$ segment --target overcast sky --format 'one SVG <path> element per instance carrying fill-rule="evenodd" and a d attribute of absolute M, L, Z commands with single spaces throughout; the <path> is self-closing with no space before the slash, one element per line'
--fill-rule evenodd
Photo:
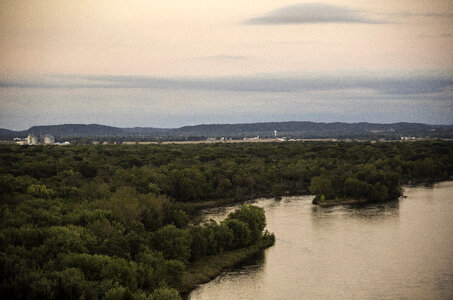
<path fill-rule="evenodd" d="M 104 0 L 1 0 L 0 5 L 0 127 L 19 130 L 35 125 L 74 123 L 95 123 L 125 127 L 143 126 L 158 127 L 174 127 L 205 123 L 232 123 L 299 120 L 330 122 L 418 122 L 436 124 L 453 124 L 453 0 L 386 0 L 376 1 L 354 0 L 311 1 L 261 0 L 238 1 L 234 0 L 130 0 L 126 1 Z"/>

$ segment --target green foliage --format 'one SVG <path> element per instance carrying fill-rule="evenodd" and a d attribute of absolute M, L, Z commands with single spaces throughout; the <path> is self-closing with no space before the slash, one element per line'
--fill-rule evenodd
<path fill-rule="evenodd" d="M 250 231 L 250 238 L 252 243 L 254 243 L 260 239 L 262 235 L 263 231 L 266 226 L 266 220 L 265 216 L 264 209 L 256 206 L 248 205 L 243 205 L 241 208 L 229 214 L 228 219 L 236 219 L 245 223 Z"/>
<path fill-rule="evenodd" d="M 165 288 L 159 288 L 154 291 L 151 299 L 156 300 L 180 300 L 181 298 L 178 293 L 177 290 L 173 289 Z"/>
<path fill-rule="evenodd" d="M 177 259 L 182 261 L 187 262 L 190 257 L 191 241 L 191 237 L 188 230 L 180 229 L 173 225 L 166 225 L 153 234 L 153 245 L 157 250 L 161 251 L 166 259 Z"/>
<path fill-rule="evenodd" d="M 310 183 L 309 190 L 312 194 L 319 195 L 324 195 L 327 199 L 331 199 L 335 197 L 335 193 L 331 179 L 325 176 L 319 176 L 312 178 L 312 179 Z"/>
<path fill-rule="evenodd" d="M 181 300 L 181 298 L 178 293 L 176 289 L 169 288 L 164 284 L 160 284 L 159 288 L 155 289 L 151 295 L 150 296 L 152 300 Z"/>
<path fill-rule="evenodd" d="M 229 219 L 229 218 L 222 222 L 225 225 L 232 231 L 233 235 L 233 241 L 232 243 L 234 248 L 240 248 L 245 247 L 251 244 L 252 239 L 251 238 L 251 231 L 247 225 L 247 223 L 241 221 L 236 219 Z"/>
<path fill-rule="evenodd" d="M 215 242 L 216 240 L 215 246 L 217 246 L 216 250 L 218 253 L 222 253 L 225 250 L 233 249 L 233 244 L 235 237 L 233 232 L 225 223 L 221 223 L 219 226 L 215 226 L 214 230 Z"/>
<path fill-rule="evenodd" d="M 193 168 L 185 168 L 181 170 L 174 170 L 170 173 L 171 183 L 171 187 L 168 191 L 172 197 L 178 201 L 186 202 L 196 200 L 204 197 L 204 191 L 206 187 L 206 179 L 201 171 L 197 169 Z"/>
<path fill-rule="evenodd" d="M 75 300 L 80 299 L 87 294 L 89 287 L 81 270 L 76 268 L 68 268 L 62 271 L 58 271 L 52 274 L 55 284 L 55 299 L 64 299 Z"/>
<path fill-rule="evenodd" d="M 176 209 L 171 211 L 169 219 L 170 223 L 174 224 L 175 226 L 179 228 L 183 228 L 187 226 L 189 222 L 189 219 L 187 215 L 183 210 L 179 209 Z"/>
<path fill-rule="evenodd" d="M 150 296 L 145 296 L 147 295 L 143 292 L 137 292 L 133 293 L 128 289 L 121 286 L 119 286 L 113 288 L 109 290 L 103 298 L 105 300 L 145 300 L 154 299 Z"/>
<path fill-rule="evenodd" d="M 112 257 L 104 255 L 92 255 L 84 253 L 79 254 L 73 253 L 61 255 L 58 260 L 57 265 L 67 267 L 80 269 L 83 273 L 86 279 L 92 281 L 99 281 L 103 279 L 110 279 L 132 290 L 137 289 L 137 264 L 133 261 L 128 261 L 122 258 Z"/>
<path fill-rule="evenodd" d="M 363 197 L 369 194 L 370 193 L 373 186 L 364 181 L 354 178 L 347 178 L 345 182 L 345 188 L 344 186 L 346 196 L 358 199 Z"/>
<path fill-rule="evenodd" d="M 37 198 L 40 198 L 49 199 L 53 197 L 54 193 L 52 190 L 53 189 L 47 188 L 45 185 L 33 184 L 27 187 L 27 193 Z"/>
<path fill-rule="evenodd" d="M 141 206 L 141 219 L 144 225 L 145 229 L 150 231 L 154 231 L 158 229 L 162 226 L 165 219 L 167 213 L 166 211 L 169 204 L 167 199 L 158 199 L 154 197 L 150 197 L 148 196 L 142 201 Z"/>
<path fill-rule="evenodd" d="M 118 221 L 120 221 L 122 224 L 129 225 L 138 220 L 140 216 L 140 202 L 138 198 L 139 197 L 135 189 L 130 187 L 121 187 L 116 191 L 108 201 L 103 202 L 103 206 L 107 209 L 111 211 Z"/>
<path fill-rule="evenodd" d="M 213 244 L 214 236 L 214 232 L 202 227 L 199 226 L 191 228 L 190 234 L 192 238 L 191 249 L 191 262 L 198 259 L 205 255 L 209 252 L 209 247 Z"/>
<path fill-rule="evenodd" d="M 66 226 L 60 226 L 48 227 L 45 233 L 47 237 L 44 241 L 41 247 L 44 247 L 48 252 L 47 256 L 55 256 L 58 254 L 75 252 L 82 253 L 89 252 L 95 247 L 96 240 L 93 234 L 89 231 L 82 227 L 71 225 Z"/>
<path fill-rule="evenodd" d="M 410 143 L 261 143 L 124 146 L 120 145 L 51 147 L 24 147 L 13 145 L 0 145 L 0 292 L 4 299 L 100 299 L 104 298 L 145 299 L 180 299 L 175 289 L 181 287 L 182 275 L 188 267 L 199 262 L 218 258 L 240 248 L 239 252 L 263 243 L 272 244 L 276 237 L 264 230 L 266 223 L 263 209 L 248 205 L 231 214 L 222 222 L 208 221 L 199 225 L 190 222 L 198 210 L 198 202 L 243 200 L 259 197 L 278 197 L 290 194 L 314 193 L 317 198 L 326 201 L 339 198 L 353 198 L 380 201 L 397 198 L 401 193 L 400 184 L 449 179 L 453 174 L 453 143 L 444 141 L 426 141 Z"/>
<path fill-rule="evenodd" d="M 97 172 L 97 168 L 88 162 L 81 162 L 78 167 L 79 167 L 79 171 L 82 176 L 86 178 L 93 178 L 96 176 Z"/>
<path fill-rule="evenodd" d="M 10 193 L 14 190 L 14 186 L 16 182 L 16 177 L 10 174 L 0 174 L 0 194 L 2 195 Z"/>
<path fill-rule="evenodd" d="M 166 260 L 163 256 L 161 252 L 153 252 L 148 249 L 145 249 L 137 255 L 136 260 L 138 264 L 138 272 L 141 286 L 145 289 L 150 290 L 158 288 L 161 284 L 162 280 L 174 287 L 180 284 L 182 273 L 185 269 L 185 264 L 178 260 Z"/>

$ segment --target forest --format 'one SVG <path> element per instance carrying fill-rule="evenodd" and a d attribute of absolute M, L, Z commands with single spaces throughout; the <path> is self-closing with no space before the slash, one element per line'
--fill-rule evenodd
<path fill-rule="evenodd" d="M 341 199 L 363 199 L 369 201 L 388 201 L 401 197 L 401 185 L 452 179 L 453 173 L 453 141 L 434 141 L 378 143 L 359 142 L 309 142 L 161 145 L 111 145 L 33 146 L 0 145 L 0 265 L 0 294 L 8 299 L 179 299 L 181 294 L 188 291 L 199 266 L 213 258 L 236 253 L 255 247 L 263 248 L 273 244 L 275 237 L 266 230 L 266 219 L 262 208 L 246 204 L 219 223 L 212 221 L 203 221 L 198 217 L 201 207 L 245 201 L 259 197 L 273 197 L 277 199 L 286 195 L 314 194 L 315 202 L 334 201 Z"/>

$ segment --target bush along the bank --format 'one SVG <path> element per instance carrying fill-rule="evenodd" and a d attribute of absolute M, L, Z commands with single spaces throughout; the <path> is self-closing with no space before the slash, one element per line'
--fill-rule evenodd
<path fill-rule="evenodd" d="M 263 208 L 250 205 L 244 205 L 234 212 L 230 213 L 226 219 L 219 223 L 212 220 L 206 221 L 200 226 L 191 228 L 192 237 L 191 254 L 191 260 L 193 261 L 203 256 L 220 254 L 225 251 L 243 248 L 255 244 L 264 239 L 269 240 L 273 243 L 274 235 L 264 231 L 266 224 L 265 214 Z"/>

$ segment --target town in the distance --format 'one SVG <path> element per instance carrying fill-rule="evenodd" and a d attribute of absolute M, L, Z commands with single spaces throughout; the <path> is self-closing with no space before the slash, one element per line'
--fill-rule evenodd
<path fill-rule="evenodd" d="M 205 124 L 175 128 L 134 127 L 130 128 L 124 128 L 95 124 L 72 124 L 37 126 L 21 131 L 16 131 L 5 129 L 0 129 L 0 142 L 5 143 L 14 143 L 24 145 L 58 145 L 81 144 L 138 144 L 161 143 L 228 143 L 245 142 L 322 141 L 369 141 L 373 142 L 400 141 L 409 141 L 425 139 L 453 139 L 453 125 L 434 125 L 402 122 L 389 124 L 369 123 L 323 123 L 295 121 L 293 122 L 276 122 L 233 124 Z"/>

